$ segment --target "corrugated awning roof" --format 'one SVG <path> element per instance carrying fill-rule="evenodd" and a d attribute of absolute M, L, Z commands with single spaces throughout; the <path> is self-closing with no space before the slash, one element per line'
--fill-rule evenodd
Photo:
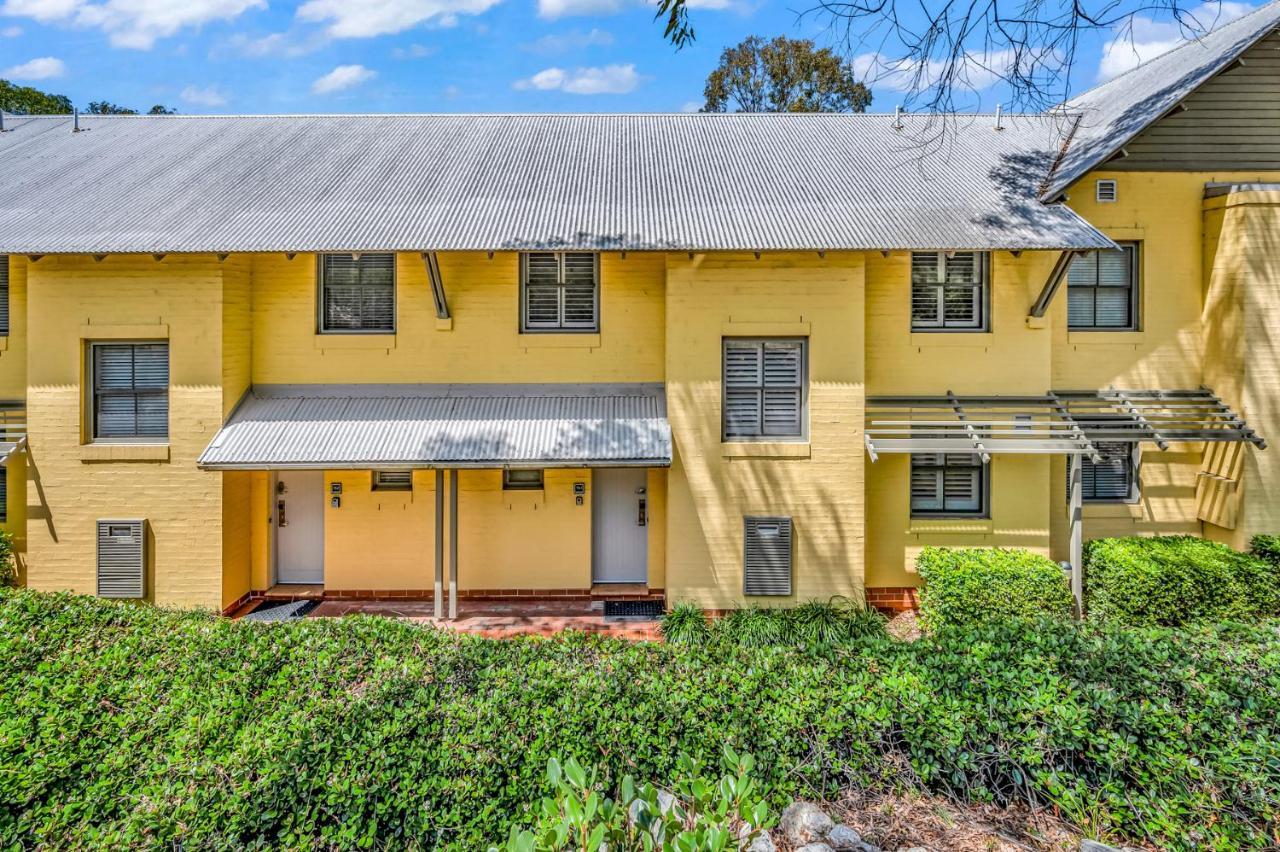
<path fill-rule="evenodd" d="M 551 385 L 454 384 L 450 385 L 304 385 L 255 387 L 202 454 L 198 464 L 205 469 L 357 468 L 362 469 L 394 469 L 436 467 L 526 467 L 669 466 L 673 448 L 662 385 L 643 384 Z"/>
<path fill-rule="evenodd" d="M 869 397 L 867 401 L 865 444 L 872 460 L 884 453 L 938 453 L 980 455 L 985 463 L 994 454 L 1058 454 L 1100 457 L 1093 442 L 1154 443 L 1162 449 L 1175 442 L 1225 441 L 1246 442 L 1265 449 L 1266 441 L 1207 388 L 1188 390 L 1124 390 L 1112 389 L 1097 391 L 1053 391 L 1043 396 L 895 396 Z"/>
<path fill-rule="evenodd" d="M 1232 63 L 1262 38 L 1280 26 L 1280 2 L 1273 1 L 1197 39 L 1192 40 L 1077 96 L 1062 106 L 1062 111 L 1078 116 L 1067 147 L 1047 185 L 1043 198 L 1054 199 L 1085 174 L 1103 164 L 1142 131 L 1176 107 L 1179 102 Z M 1216 7 L 1208 3 L 1197 15 L 1214 15 Z M 1125 45 L 1122 39 L 1115 49 L 1124 50 Z"/>
<path fill-rule="evenodd" d="M 7 118 L 0 140 L 0 254 L 254 252 L 580 249 L 585 250 L 902 250 L 1087 249 L 1111 247 L 1113 243 L 1064 205 L 1042 204 L 1037 195 L 1057 149 L 1053 119 L 1042 116 L 1005 116 L 998 131 L 992 116 L 904 116 L 901 130 L 884 114 L 169 116 L 81 116 L 78 134 L 67 116 Z"/>

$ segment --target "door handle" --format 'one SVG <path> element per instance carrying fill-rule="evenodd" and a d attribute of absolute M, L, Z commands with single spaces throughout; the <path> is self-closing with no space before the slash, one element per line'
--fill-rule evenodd
<path fill-rule="evenodd" d="M 279 528 L 287 527 L 288 523 L 286 513 L 286 502 L 282 500 L 277 503 L 278 515 L 277 522 Z"/>
<path fill-rule="evenodd" d="M 647 525 L 647 501 L 645 497 L 641 497 L 638 501 L 638 514 L 637 525 L 643 527 Z"/>

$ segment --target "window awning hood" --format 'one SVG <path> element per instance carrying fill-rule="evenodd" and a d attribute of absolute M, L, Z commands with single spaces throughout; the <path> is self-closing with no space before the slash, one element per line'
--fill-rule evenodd
<path fill-rule="evenodd" d="M 663 388 L 660 384 L 451 384 L 447 385 L 297 385 L 257 386 L 248 394 L 200 457 L 199 467 L 214 470 L 257 469 L 354 469 L 670 466 L 673 448 Z"/>

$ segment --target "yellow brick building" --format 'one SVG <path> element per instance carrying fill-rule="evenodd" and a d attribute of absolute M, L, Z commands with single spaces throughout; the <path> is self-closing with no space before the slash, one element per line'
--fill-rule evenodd
<path fill-rule="evenodd" d="M 918 153 L 927 120 L 910 116 L 616 116 L 94 117 L 80 134 L 63 117 L 6 117 L 0 156 L 15 179 L 0 189 L 0 252 L 5 315 L 0 350 L 6 530 L 15 536 L 22 584 L 230 612 L 250 596 L 305 587 L 331 597 L 433 599 L 443 616 L 470 598 L 583 599 L 631 595 L 720 609 L 842 596 L 887 607 L 910 605 L 916 553 L 926 545 L 1024 546 L 1078 566 L 1081 537 L 1186 532 L 1245 546 L 1251 534 L 1280 531 L 1280 487 L 1263 439 L 1280 433 L 1280 298 L 1280 147 L 1236 145 L 1212 120 L 1229 111 L 1245 129 L 1276 65 L 1278 7 L 1270 6 L 1077 98 L 1055 116 L 981 116 L 954 129 L 948 157 Z"/>

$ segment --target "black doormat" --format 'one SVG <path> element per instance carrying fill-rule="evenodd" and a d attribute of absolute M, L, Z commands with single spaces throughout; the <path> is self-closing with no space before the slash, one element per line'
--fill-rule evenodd
<path fill-rule="evenodd" d="M 664 606 L 662 600 L 605 600 L 604 605 L 604 616 L 606 620 L 656 620 L 664 614 Z"/>
<path fill-rule="evenodd" d="M 320 602 L 313 600 L 303 600 L 301 601 L 270 601 L 262 604 L 242 617 L 242 620 L 264 622 L 279 622 L 303 618 L 318 606 Z"/>

